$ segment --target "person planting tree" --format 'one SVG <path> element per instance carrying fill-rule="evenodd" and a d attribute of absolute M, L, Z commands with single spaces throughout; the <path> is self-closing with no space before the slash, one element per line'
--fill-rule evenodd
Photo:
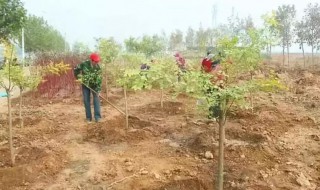
<path fill-rule="evenodd" d="M 101 90 L 102 80 L 102 73 L 101 68 L 99 64 L 100 60 L 100 56 L 96 53 L 91 53 L 89 59 L 77 65 L 74 69 L 74 74 L 76 78 L 82 85 L 82 89 L 83 99 L 85 110 L 86 119 L 89 124 L 92 120 L 91 105 L 91 100 L 90 96 L 92 92 L 93 97 L 94 113 L 94 118 L 96 122 L 100 122 L 101 116 L 100 103 L 99 94 Z"/>

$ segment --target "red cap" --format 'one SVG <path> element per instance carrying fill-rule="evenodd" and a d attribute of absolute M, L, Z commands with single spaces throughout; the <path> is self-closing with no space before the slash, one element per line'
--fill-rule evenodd
<path fill-rule="evenodd" d="M 100 62 L 100 56 L 96 53 L 92 53 L 90 56 L 90 60 L 96 62 Z"/>

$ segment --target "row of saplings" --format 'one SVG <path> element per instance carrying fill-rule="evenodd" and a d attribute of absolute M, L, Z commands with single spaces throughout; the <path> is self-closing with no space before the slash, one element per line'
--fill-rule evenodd
<path fill-rule="evenodd" d="M 223 38 L 217 44 L 217 48 L 220 53 L 219 71 L 212 69 L 213 72 L 206 72 L 190 67 L 186 72 L 182 72 L 171 58 L 161 58 L 146 71 L 142 71 L 140 68 L 122 67 L 117 71 L 117 84 L 124 88 L 125 100 L 125 111 L 123 111 L 106 100 L 119 111 L 126 116 L 126 122 L 127 128 L 129 115 L 128 111 L 127 90 L 140 90 L 156 88 L 160 89 L 161 93 L 160 97 L 161 107 L 163 107 L 163 92 L 168 89 L 176 95 L 183 93 L 195 98 L 202 102 L 201 107 L 205 107 L 208 115 L 215 119 L 219 125 L 219 152 L 217 182 L 217 189 L 223 190 L 223 177 L 225 126 L 228 112 L 232 106 L 247 103 L 248 95 L 253 96 L 254 93 L 260 91 L 276 91 L 285 89 L 284 85 L 279 82 L 270 71 L 268 78 L 256 78 L 251 74 L 258 70 L 261 62 L 260 52 L 263 47 L 254 40 L 247 41 L 247 44 L 241 42 L 241 48 L 239 48 L 240 42 L 238 38 Z M 4 80 L 0 80 L 0 85 L 5 88 L 8 94 L 12 91 L 13 84 L 20 86 L 22 90 L 26 87 L 33 88 L 37 86 L 41 81 L 41 77 L 31 78 L 29 80 L 32 85 L 22 87 L 17 78 L 12 76 L 12 73 L 21 73 L 15 76 L 23 76 L 29 78 L 23 75 L 23 72 L 13 70 L 18 68 L 8 65 L 0 73 L 0 79 L 7 78 L 13 82 L 8 85 L 5 84 Z M 11 105 L 10 96 L 8 95 L 9 135 L 10 152 L 12 165 L 14 164 L 14 156 L 12 138 L 12 132 Z M 248 75 L 252 75 L 246 80 L 238 80 Z M 255 38 L 254 34 L 249 37 Z"/>

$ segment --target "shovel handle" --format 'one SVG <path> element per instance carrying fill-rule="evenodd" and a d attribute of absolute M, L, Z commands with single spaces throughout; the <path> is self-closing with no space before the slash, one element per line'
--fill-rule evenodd
<path fill-rule="evenodd" d="M 81 82 L 81 83 L 92 91 L 97 94 L 99 94 L 99 98 L 100 97 L 104 100 L 114 108 L 121 113 L 121 114 L 126 115 L 125 112 L 124 112 L 117 107 L 109 101 L 104 97 L 102 96 L 94 90 Z"/>

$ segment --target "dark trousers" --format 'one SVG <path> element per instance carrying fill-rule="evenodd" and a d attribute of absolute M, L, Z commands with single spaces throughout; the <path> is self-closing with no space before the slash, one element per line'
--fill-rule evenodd
<path fill-rule="evenodd" d="M 85 86 L 83 84 L 82 86 L 83 100 L 85 108 L 85 112 L 87 121 L 92 121 L 91 103 L 91 90 Z M 99 121 L 101 118 L 100 104 L 100 100 L 98 94 L 94 92 L 92 92 L 93 97 L 94 113 L 94 117 L 95 121 Z"/>

